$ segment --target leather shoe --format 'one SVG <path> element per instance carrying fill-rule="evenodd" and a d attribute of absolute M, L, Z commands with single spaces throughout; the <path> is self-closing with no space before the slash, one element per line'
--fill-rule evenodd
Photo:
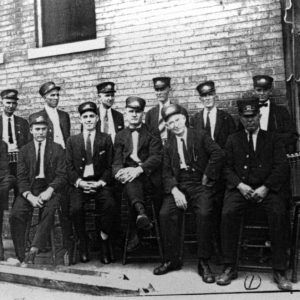
<path fill-rule="evenodd" d="M 137 216 L 136 223 L 138 229 L 146 230 L 150 230 L 152 227 L 152 225 L 147 215 L 145 214 L 140 214 Z"/>
<path fill-rule="evenodd" d="M 110 264 L 111 262 L 110 252 L 109 250 L 108 239 L 105 240 L 101 239 L 101 255 L 100 259 L 101 263 L 106 264 Z"/>
<path fill-rule="evenodd" d="M 130 237 L 130 238 L 127 245 L 126 251 L 129 253 L 133 252 L 139 248 L 141 244 L 140 243 L 139 237 L 138 236 L 136 232 L 134 232 Z"/>
<path fill-rule="evenodd" d="M 180 270 L 181 268 L 181 263 L 177 262 L 176 262 L 167 261 L 154 269 L 153 274 L 156 275 L 162 275 L 175 270 Z"/>
<path fill-rule="evenodd" d="M 292 283 L 287 279 L 284 271 L 278 271 L 274 270 L 273 273 L 274 282 L 277 283 L 277 287 L 281 290 L 289 291 L 292 290 Z"/>
<path fill-rule="evenodd" d="M 219 276 L 217 277 L 216 282 L 217 284 L 222 286 L 230 284 L 232 280 L 236 279 L 238 276 L 237 272 L 233 266 L 228 266 L 224 268 L 223 273 Z"/>
<path fill-rule="evenodd" d="M 198 263 L 198 273 L 202 278 L 203 282 L 208 283 L 213 283 L 215 282 L 215 278 L 213 274 L 207 261 L 202 259 L 200 259 Z"/>
<path fill-rule="evenodd" d="M 24 261 L 25 264 L 34 264 L 34 262 L 37 252 L 33 251 L 29 251 L 29 254 L 28 252 L 25 258 Z"/>
<path fill-rule="evenodd" d="M 89 262 L 89 256 L 87 252 L 80 252 L 79 254 L 80 262 L 85 263 Z"/>
<path fill-rule="evenodd" d="M 0 261 L 3 261 L 4 259 L 4 250 L 2 238 L 0 238 Z"/>

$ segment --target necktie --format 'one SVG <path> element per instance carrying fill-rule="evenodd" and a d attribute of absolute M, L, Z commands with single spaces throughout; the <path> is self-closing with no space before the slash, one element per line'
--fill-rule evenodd
<path fill-rule="evenodd" d="M 209 111 L 207 114 L 206 120 L 206 124 L 205 129 L 211 138 L 211 128 L 209 115 L 210 113 Z"/>
<path fill-rule="evenodd" d="M 140 162 L 140 160 L 138 156 L 138 148 L 139 132 L 136 130 L 135 130 L 131 133 L 132 137 L 132 147 L 133 145 L 132 154 L 131 152 L 130 158 L 134 161 L 138 163 Z"/>
<path fill-rule="evenodd" d="M 36 163 L 35 174 L 37 177 L 40 173 L 40 169 L 41 165 L 40 167 L 41 161 L 41 144 L 43 143 L 39 142 L 38 145 L 38 151 Z"/>
<path fill-rule="evenodd" d="M 109 132 L 109 127 L 108 116 L 108 112 L 106 108 L 105 110 L 105 114 L 103 120 L 104 124 L 103 125 L 103 132 L 108 134 Z"/>
<path fill-rule="evenodd" d="M 187 150 L 186 144 L 184 139 L 182 138 L 181 140 L 182 144 L 184 157 L 185 163 L 187 166 L 190 164 L 189 156 Z"/>
<path fill-rule="evenodd" d="M 92 151 L 91 138 L 91 134 L 89 133 L 87 137 L 86 144 L 86 165 L 88 165 L 92 164 Z"/>
<path fill-rule="evenodd" d="M 160 110 L 160 113 L 158 127 L 161 138 L 163 139 L 167 138 L 167 135 L 166 130 L 167 132 L 165 125 L 165 123 L 162 117 L 161 112 Z"/>
<path fill-rule="evenodd" d="M 13 141 L 12 129 L 11 122 L 11 118 L 8 118 L 8 135 L 9 143 L 11 143 L 12 145 Z"/>
<path fill-rule="evenodd" d="M 249 142 L 249 147 L 250 157 L 251 155 L 253 156 L 255 154 L 253 140 L 253 133 L 249 133 L 249 139 L 248 144 Z"/>

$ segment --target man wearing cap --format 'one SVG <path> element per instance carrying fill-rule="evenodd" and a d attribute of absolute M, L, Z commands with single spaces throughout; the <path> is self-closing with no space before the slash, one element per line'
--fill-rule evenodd
<path fill-rule="evenodd" d="M 298 137 L 295 125 L 286 107 L 275 104 L 274 100 L 271 98 L 273 86 L 273 78 L 267 75 L 258 75 L 253 77 L 254 94 L 259 98 L 260 106 L 261 119 L 260 120 L 260 129 L 267 131 L 276 132 L 282 140 L 285 146 L 287 153 L 294 153 L 296 148 L 296 144 Z"/>
<path fill-rule="evenodd" d="M 263 207 L 267 214 L 269 226 L 269 232 L 272 248 L 272 258 L 273 274 L 274 280 L 277 284 L 279 289 L 288 290 L 292 288 L 290 283 L 286 278 L 288 239 L 288 215 L 282 189 L 289 176 L 289 168 L 283 144 L 279 137 L 273 132 L 264 131 L 259 127 L 261 115 L 259 112 L 259 102 L 257 98 L 252 98 L 241 100 L 237 102 L 241 122 L 245 129 L 235 133 L 228 138 L 226 145 L 226 163 L 224 171 L 227 183 L 222 214 L 222 223 L 221 227 L 222 235 L 222 246 L 225 266 L 223 272 L 217 279 L 217 284 L 222 285 L 229 285 L 233 279 L 237 278 L 236 260 L 239 228 L 244 209 L 250 205 Z"/>
<path fill-rule="evenodd" d="M 186 118 L 179 106 L 174 103 L 169 106 L 163 108 L 162 115 L 168 129 L 173 133 L 168 140 L 164 147 L 163 166 L 163 184 L 165 194 L 162 207 L 160 211 L 160 220 L 164 250 L 164 262 L 158 267 L 154 269 L 154 275 L 160 275 L 165 274 L 171 271 L 180 269 L 182 265 L 180 258 L 180 231 L 182 226 L 183 214 L 189 204 L 196 215 L 196 227 L 198 243 L 198 272 L 204 282 L 209 283 L 213 283 L 215 279 L 212 273 L 208 262 L 212 253 L 212 247 L 211 243 L 213 228 L 213 201 L 214 185 L 220 175 L 224 154 L 222 150 L 211 138 L 204 130 L 197 131 L 191 128 L 187 128 L 185 124 Z"/>
<path fill-rule="evenodd" d="M 91 198 L 95 199 L 95 208 L 96 212 L 100 217 L 96 224 L 101 240 L 101 262 L 108 265 L 112 260 L 112 255 L 109 242 L 109 239 L 115 214 L 115 205 L 110 184 L 112 175 L 111 170 L 113 151 L 113 147 L 111 139 L 109 135 L 96 130 L 96 125 L 99 119 L 96 104 L 92 102 L 86 102 L 79 105 L 78 109 L 80 116 L 80 121 L 83 127 L 83 132 L 69 138 L 67 142 L 66 155 L 66 161 L 68 178 L 71 185 L 70 192 L 70 215 L 75 228 L 76 233 L 79 239 L 79 248 L 80 260 L 85 263 L 89 261 L 89 257 L 86 232 L 85 227 L 85 217 L 84 204 Z"/>
<path fill-rule="evenodd" d="M 31 115 L 30 117 L 37 115 L 42 115 L 47 121 L 48 125 L 47 138 L 62 146 L 64 150 L 66 147 L 66 142 L 70 135 L 70 118 L 68 113 L 64 111 L 57 108 L 59 101 L 59 94 L 61 87 L 56 85 L 54 82 L 50 81 L 40 85 L 39 93 L 44 100 L 45 104 L 44 109 L 38 112 Z M 68 214 L 69 210 L 68 186 L 66 186 L 64 191 L 60 194 L 62 194 L 60 201 L 61 211 L 62 211 L 61 218 L 64 246 L 67 251 L 64 256 L 65 264 L 71 263 L 71 258 L 73 250 L 72 231 L 71 222 Z"/>
<path fill-rule="evenodd" d="M 18 91 L 14 89 L 6 89 L 1 92 L 1 96 L 3 105 L 3 113 L 0 117 L 0 138 L 7 143 L 8 147 L 8 152 L 10 156 L 10 163 L 9 165 L 10 173 L 16 177 L 17 175 L 17 166 L 16 162 L 17 158 L 17 153 L 21 147 L 28 143 L 31 138 L 29 130 L 29 125 L 27 121 L 23 118 L 15 115 L 14 113 L 17 107 L 19 98 L 18 97 Z"/>
<path fill-rule="evenodd" d="M 145 123 L 150 131 L 157 131 L 159 134 L 163 143 L 164 144 L 168 137 L 168 132 L 161 114 L 162 108 L 170 105 L 171 103 L 168 98 L 171 87 L 170 83 L 171 79 L 170 77 L 154 77 L 153 80 L 154 88 L 158 103 L 155 107 L 151 108 L 146 114 L 145 119 Z M 180 106 L 181 109 L 186 118 L 186 123 L 188 127 L 189 124 L 189 118 L 186 109 Z"/>
<path fill-rule="evenodd" d="M 112 82 L 103 82 L 97 85 L 99 105 L 99 122 L 97 123 L 97 127 L 100 131 L 111 135 L 112 140 L 114 143 L 116 133 L 120 131 L 124 128 L 124 120 L 123 115 L 119 112 L 112 108 L 115 98 L 115 84 Z"/>
<path fill-rule="evenodd" d="M 65 157 L 65 153 L 60 145 L 47 138 L 48 123 L 44 116 L 40 115 L 35 115 L 30 117 L 29 121 L 30 125 L 30 131 L 33 137 L 32 141 L 20 149 L 17 168 L 19 193 L 13 205 L 10 218 L 11 233 L 17 257 L 21 262 L 28 263 L 34 263 L 35 256 L 45 245 L 47 241 L 51 227 L 53 226 L 55 210 L 58 208 L 59 194 L 67 182 L 66 178 Z M 31 220 L 34 207 L 41 209 L 41 218 L 39 223 L 29 251 L 25 258 L 25 238 L 27 225 Z"/>
<path fill-rule="evenodd" d="M 137 229 L 143 229 L 147 230 L 151 228 L 151 223 L 145 211 L 145 202 L 144 193 L 152 194 L 159 193 L 161 184 L 160 166 L 162 159 L 162 146 L 159 137 L 150 132 L 146 126 L 142 122 L 145 105 L 145 100 L 139 97 L 132 96 L 126 99 L 126 116 L 129 126 L 118 133 L 115 142 L 115 152 L 113 164 L 113 174 L 116 179 L 124 184 L 125 192 L 127 196 L 129 205 L 134 209 L 137 215 L 136 222 Z"/>
<path fill-rule="evenodd" d="M 7 145 L 4 141 L 0 140 L 0 260 L 4 260 L 4 251 L 2 238 L 3 218 L 4 210 L 8 210 L 8 201 L 9 191 L 12 187 L 16 185 L 16 180 L 14 176 L 9 174 L 8 156 Z"/>
<path fill-rule="evenodd" d="M 195 89 L 198 91 L 200 100 L 204 108 L 195 114 L 191 119 L 191 127 L 195 128 L 197 131 L 201 130 L 205 130 L 218 145 L 223 149 L 224 149 L 228 136 L 236 131 L 236 125 L 231 115 L 224 110 L 218 109 L 217 104 L 219 98 L 216 93 L 215 84 L 213 81 L 206 81 L 199 84 Z M 219 231 L 221 219 L 221 213 L 225 188 L 224 178 L 221 176 L 216 184 L 215 207 L 215 225 L 217 247 L 214 249 L 220 252 L 220 235 Z"/>

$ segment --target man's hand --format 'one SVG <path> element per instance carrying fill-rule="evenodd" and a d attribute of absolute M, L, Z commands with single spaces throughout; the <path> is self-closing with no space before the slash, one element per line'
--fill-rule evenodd
<path fill-rule="evenodd" d="M 127 175 L 126 182 L 130 182 L 134 180 L 134 179 L 138 177 L 143 173 L 143 169 L 139 166 L 140 167 L 131 167 L 127 168 Z"/>
<path fill-rule="evenodd" d="M 252 197 L 252 195 L 254 191 L 251 187 L 246 184 L 245 184 L 241 182 L 237 187 L 240 192 L 244 197 L 245 198 L 248 200 L 250 200 Z"/>
<path fill-rule="evenodd" d="M 202 185 L 208 187 L 212 187 L 213 185 L 212 181 L 211 183 L 210 181 L 206 174 L 203 174 L 202 179 Z"/>
<path fill-rule="evenodd" d="M 176 187 L 174 187 L 171 192 L 173 196 L 177 207 L 181 209 L 186 210 L 187 208 L 187 203 L 185 195 Z"/>
<path fill-rule="evenodd" d="M 93 193 L 97 192 L 96 191 L 94 187 L 93 186 L 93 182 L 92 182 L 81 180 L 78 185 L 81 189 L 82 188 L 84 193 L 89 193 L 87 194 Z"/>
<path fill-rule="evenodd" d="M 40 193 L 39 198 L 44 202 L 45 202 L 49 201 L 52 196 L 52 195 L 54 191 L 55 190 L 51 187 L 48 187 L 44 192 Z"/>
<path fill-rule="evenodd" d="M 115 179 L 121 182 L 121 183 L 125 183 L 127 175 L 126 176 L 126 172 L 127 168 L 123 168 L 119 170 L 115 176 Z"/>
<path fill-rule="evenodd" d="M 33 207 L 37 207 L 39 208 L 43 207 L 44 203 L 42 199 L 38 196 L 33 196 L 35 195 L 31 194 L 29 195 L 28 195 L 27 199 L 31 204 Z"/>
<path fill-rule="evenodd" d="M 91 188 L 96 189 L 106 186 L 106 182 L 102 181 L 104 180 L 101 180 L 97 181 L 91 181 L 87 183 L 89 183 Z"/>
<path fill-rule="evenodd" d="M 263 185 L 254 190 L 253 195 L 252 193 L 252 198 L 256 200 L 258 204 L 259 203 L 263 201 L 263 200 L 267 195 L 269 191 L 269 189 L 265 186 Z"/>

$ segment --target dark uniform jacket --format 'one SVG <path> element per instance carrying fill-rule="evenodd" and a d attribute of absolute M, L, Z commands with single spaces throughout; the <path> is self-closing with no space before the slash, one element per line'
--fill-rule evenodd
<path fill-rule="evenodd" d="M 14 115 L 15 127 L 15 131 L 17 143 L 17 145 L 19 149 L 26 144 L 32 139 L 30 132 L 29 126 L 28 122 L 24 118 Z M 1 115 L 0 117 L 0 139 L 2 139 L 3 129 L 3 119 Z"/>
<path fill-rule="evenodd" d="M 4 141 L 0 140 L 0 181 L 7 175 L 9 174 L 8 163 L 8 147 L 6 143 Z"/>
<path fill-rule="evenodd" d="M 191 128 L 188 128 L 187 137 L 187 151 L 188 153 L 189 167 L 193 169 L 201 174 L 205 174 L 211 182 L 215 182 L 219 178 L 224 158 L 224 152 L 209 136 L 204 130 L 197 131 Z M 163 182 L 165 193 L 170 193 L 173 187 L 177 186 L 180 169 L 180 159 L 178 153 L 177 141 L 176 136 L 172 134 L 164 147 L 163 168 Z"/>
<path fill-rule="evenodd" d="M 142 162 L 140 166 L 141 166 L 145 174 L 150 178 L 152 182 L 156 187 L 161 186 L 161 174 L 162 152 L 162 145 L 159 137 L 152 133 L 148 130 L 145 124 L 142 124 L 139 134 L 138 151 L 138 156 Z M 115 175 L 118 171 L 126 166 L 126 162 L 128 161 L 133 149 L 132 140 L 132 136 L 131 132 L 129 128 L 125 128 L 116 135 L 115 142 L 115 151 L 113 165 L 113 174 Z"/>
<path fill-rule="evenodd" d="M 65 143 L 67 143 L 66 142 L 70 135 L 70 118 L 68 113 L 58 109 L 57 110 L 59 118 L 60 126 Z M 47 139 L 49 139 L 53 141 L 53 131 L 54 131 L 52 122 L 49 117 L 45 109 L 33 114 L 34 115 L 36 114 L 44 116 L 48 122 L 48 128 Z"/>
<path fill-rule="evenodd" d="M 240 182 L 246 183 L 247 184 L 254 188 L 264 185 L 274 192 L 278 192 L 285 184 L 289 178 L 289 169 L 286 156 L 283 145 L 277 135 L 273 133 L 260 130 L 258 134 L 255 154 L 254 159 L 250 160 L 249 148 L 247 136 L 246 132 L 243 130 L 231 135 L 228 139 L 226 146 L 226 162 L 224 170 L 228 189 L 235 189 Z"/>
<path fill-rule="evenodd" d="M 55 143 L 48 139 L 46 142 L 44 158 L 44 165 L 45 179 L 49 186 L 53 188 L 55 192 L 59 192 L 67 183 L 66 173 L 65 154 L 63 149 L 60 145 Z M 17 173 L 19 193 L 21 194 L 26 191 L 30 191 L 36 175 L 36 157 L 37 155 L 34 142 L 32 141 L 20 149 L 17 166 Z"/>
<path fill-rule="evenodd" d="M 159 112 L 160 108 L 159 104 L 149 110 L 146 114 L 145 119 L 145 123 L 150 131 L 159 134 L 158 123 L 159 125 Z M 185 108 L 181 107 L 182 111 L 182 114 L 184 114 L 186 118 L 186 125 L 189 126 L 189 117 L 187 112 Z M 169 133 L 168 131 L 168 135 L 169 137 Z"/>
<path fill-rule="evenodd" d="M 117 133 L 123 129 L 124 129 L 124 119 L 123 114 L 113 109 L 111 109 L 111 112 L 114 124 L 115 130 L 116 134 Z M 99 121 L 97 123 L 97 131 L 98 129 L 100 133 L 101 131 L 101 127 L 100 112 L 100 108 L 99 110 Z"/>
<path fill-rule="evenodd" d="M 231 115 L 223 110 L 217 109 L 216 120 L 215 128 L 214 133 L 214 141 L 224 150 L 225 146 L 228 136 L 236 131 L 236 125 Z M 197 132 L 198 131 L 201 130 L 205 130 L 203 116 L 204 110 L 201 110 L 201 111 L 195 114 L 191 119 L 191 127 L 195 128 Z"/>
<path fill-rule="evenodd" d="M 96 131 L 93 148 L 93 163 L 95 175 L 94 174 L 95 180 L 102 180 L 108 184 L 111 182 L 111 176 L 112 178 L 111 170 L 113 155 L 113 148 L 111 138 L 108 134 L 103 133 Z M 66 162 L 68 178 L 70 183 L 74 185 L 78 178 L 83 178 L 84 169 L 85 169 L 87 155 L 86 154 L 83 132 L 69 138 L 66 145 Z"/>

